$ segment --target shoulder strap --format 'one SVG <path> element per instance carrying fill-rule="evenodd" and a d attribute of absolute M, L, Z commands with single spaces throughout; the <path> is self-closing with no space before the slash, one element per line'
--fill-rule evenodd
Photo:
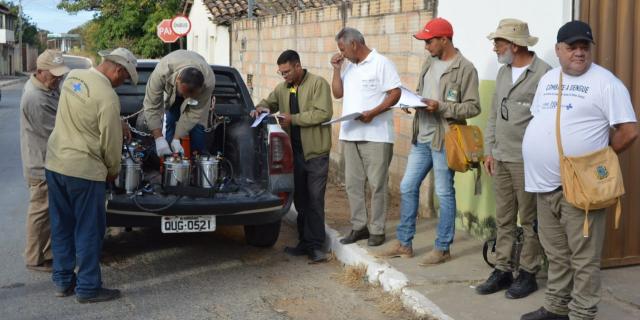
<path fill-rule="evenodd" d="M 564 155 L 561 139 L 560 122 L 560 116 L 562 105 L 561 106 L 562 98 L 562 91 L 563 83 L 562 85 L 563 74 L 561 69 L 560 72 L 558 87 L 557 109 L 556 116 L 556 139 L 558 151 L 560 157 L 561 159 Z"/>

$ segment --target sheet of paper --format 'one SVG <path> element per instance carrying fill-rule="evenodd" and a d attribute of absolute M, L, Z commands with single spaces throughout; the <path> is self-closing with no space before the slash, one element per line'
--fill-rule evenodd
<path fill-rule="evenodd" d="M 426 107 L 426 104 L 421 101 L 423 98 L 405 87 L 401 87 L 401 96 L 397 104 L 392 107 L 396 108 L 419 107 Z"/>
<path fill-rule="evenodd" d="M 357 112 L 349 114 L 343 116 L 321 124 L 326 125 L 327 125 L 340 122 L 345 121 L 353 120 L 363 115 L 361 114 L 363 113 Z"/>
<path fill-rule="evenodd" d="M 265 117 L 269 116 L 269 114 L 268 112 L 264 112 L 257 116 L 255 120 L 251 126 L 252 127 L 257 127 L 262 121 Z"/>

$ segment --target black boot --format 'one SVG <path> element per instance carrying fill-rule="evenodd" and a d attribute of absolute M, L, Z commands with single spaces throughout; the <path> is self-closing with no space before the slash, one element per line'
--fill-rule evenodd
<path fill-rule="evenodd" d="M 363 239 L 368 239 L 369 237 L 369 232 L 367 227 L 362 228 L 364 229 L 358 230 L 352 230 L 348 236 L 340 240 L 340 243 L 345 244 L 350 244 Z"/>
<path fill-rule="evenodd" d="M 536 278 L 534 273 L 530 273 L 520 269 L 518 276 L 513 283 L 508 289 L 505 293 L 505 297 L 511 299 L 516 299 L 523 298 L 534 292 L 538 289 Z"/>
<path fill-rule="evenodd" d="M 483 283 L 476 287 L 476 292 L 482 295 L 491 294 L 499 291 L 505 289 L 509 288 L 513 281 L 513 277 L 511 272 L 502 271 L 498 269 L 494 269 L 487 281 Z"/>
<path fill-rule="evenodd" d="M 372 246 L 371 247 L 375 246 L 379 246 L 383 244 L 385 240 L 385 236 L 384 234 L 378 235 L 371 234 L 367 242 L 368 246 Z"/>
<path fill-rule="evenodd" d="M 525 314 L 521 316 L 520 320 L 569 320 L 569 317 L 566 315 L 562 315 L 553 313 L 547 310 L 543 307 L 541 307 L 541 308 L 535 311 Z"/>

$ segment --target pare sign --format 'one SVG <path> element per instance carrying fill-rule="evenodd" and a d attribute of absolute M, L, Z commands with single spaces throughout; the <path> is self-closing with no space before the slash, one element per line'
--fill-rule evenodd
<path fill-rule="evenodd" d="M 184 36 L 188 34 L 191 29 L 191 24 L 190 20 L 185 16 L 179 15 L 174 17 L 171 21 L 171 28 L 176 35 L 180 36 Z"/>

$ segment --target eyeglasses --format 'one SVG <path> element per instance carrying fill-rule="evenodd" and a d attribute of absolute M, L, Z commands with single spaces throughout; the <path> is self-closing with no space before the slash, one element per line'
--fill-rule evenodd
<path fill-rule="evenodd" d="M 501 116 L 503 120 L 508 121 L 508 109 L 506 105 L 507 99 L 506 97 L 502 99 L 501 106 Z"/>
<path fill-rule="evenodd" d="M 277 73 L 278 74 L 283 77 L 287 77 L 293 70 L 284 71 L 284 72 L 278 70 Z"/>

